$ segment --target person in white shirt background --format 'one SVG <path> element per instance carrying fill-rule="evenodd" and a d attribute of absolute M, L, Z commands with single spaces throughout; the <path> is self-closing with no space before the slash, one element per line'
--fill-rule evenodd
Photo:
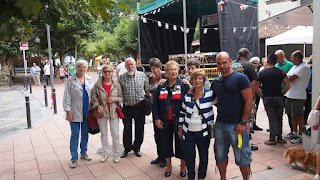
<path fill-rule="evenodd" d="M 293 135 L 291 143 L 296 144 L 302 143 L 302 128 L 305 123 L 304 114 L 304 107 L 306 99 L 306 89 L 307 89 L 310 77 L 310 70 L 307 65 L 303 61 L 303 56 L 302 51 L 298 50 L 292 53 L 291 58 L 292 62 L 295 66 L 292 67 L 287 74 L 287 76 L 290 82 L 290 88 L 286 95 L 287 99 L 285 105 L 285 107 L 287 114 L 291 114 L 292 119 L 293 131 Z"/>
<path fill-rule="evenodd" d="M 46 85 L 49 86 L 50 82 L 49 84 L 50 78 L 50 61 L 47 61 L 45 66 L 44 67 L 45 81 L 46 79 Z"/>

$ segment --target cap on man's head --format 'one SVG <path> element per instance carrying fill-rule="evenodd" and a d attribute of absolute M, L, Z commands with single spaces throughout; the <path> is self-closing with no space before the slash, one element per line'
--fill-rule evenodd
<path fill-rule="evenodd" d="M 248 49 L 246 48 L 242 48 L 239 50 L 239 54 L 240 56 L 251 55 Z"/>

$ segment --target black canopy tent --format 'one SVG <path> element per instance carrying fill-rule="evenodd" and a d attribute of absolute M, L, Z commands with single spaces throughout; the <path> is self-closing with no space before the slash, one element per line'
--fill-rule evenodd
<path fill-rule="evenodd" d="M 140 34 L 140 50 L 141 60 L 143 64 L 147 64 L 149 59 L 153 57 L 157 57 L 164 63 L 168 61 L 168 54 L 180 54 L 185 53 L 184 42 L 184 32 L 180 30 L 183 29 L 183 0 L 159 0 L 155 2 L 138 9 Z M 232 58 L 235 59 L 237 53 L 233 53 L 242 47 L 248 47 L 252 54 L 257 55 L 258 53 L 258 30 L 247 28 L 248 33 L 240 33 L 240 28 L 238 33 L 233 32 L 234 27 L 257 27 L 257 4 L 258 3 L 246 0 L 235 0 L 231 3 L 227 2 L 226 10 L 227 12 L 227 17 L 225 25 L 225 33 L 227 38 L 225 51 L 229 52 Z M 200 18 L 200 52 L 217 52 L 221 51 L 220 44 L 220 33 L 221 29 L 219 21 L 223 20 L 219 17 L 217 24 L 213 24 L 209 26 L 203 26 L 202 17 L 206 15 L 218 15 L 222 11 L 217 11 L 218 0 L 186 0 L 186 11 L 187 27 L 189 31 L 187 34 L 187 52 L 190 52 L 190 48 L 198 19 Z M 240 12 L 243 15 L 240 15 L 239 3 L 248 4 L 251 8 L 247 8 L 250 12 L 248 18 L 247 13 Z M 232 7 L 234 5 L 238 6 L 238 10 Z M 204 28 L 208 28 L 206 32 L 204 32 Z M 228 9 L 230 5 L 230 11 Z"/>

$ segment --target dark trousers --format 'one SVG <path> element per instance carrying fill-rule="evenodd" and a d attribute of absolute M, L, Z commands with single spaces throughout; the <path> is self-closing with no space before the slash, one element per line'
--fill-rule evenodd
<path fill-rule="evenodd" d="M 309 114 L 311 110 L 311 106 L 312 94 L 312 90 L 308 89 L 306 89 L 307 97 L 306 101 L 305 102 L 305 109 L 304 113 L 305 123 L 306 124 Z"/>
<path fill-rule="evenodd" d="M 154 137 L 156 144 L 157 150 L 157 154 L 159 158 L 164 159 L 164 158 L 161 152 L 161 141 L 160 130 L 156 125 L 155 121 L 153 120 L 154 136 Z"/>
<path fill-rule="evenodd" d="M 271 141 L 275 141 L 275 138 L 282 139 L 282 128 L 283 104 L 283 97 L 276 97 L 273 96 L 269 97 L 264 97 L 263 100 L 264 105 L 266 110 L 269 121 L 270 133 L 270 139 Z"/>
<path fill-rule="evenodd" d="M 288 123 L 290 128 L 290 132 L 293 132 L 293 127 L 291 118 L 291 114 L 288 114 L 286 111 L 288 118 Z M 287 97 L 284 96 L 283 99 L 283 107 L 285 107 L 285 104 Z"/>
<path fill-rule="evenodd" d="M 185 136 L 185 138 L 183 142 L 184 144 L 184 156 L 188 172 L 188 180 L 192 180 L 195 179 L 195 165 L 196 151 L 195 147 L 197 146 L 199 155 L 199 164 L 198 175 L 198 179 L 203 179 L 206 177 L 206 173 L 208 164 L 208 150 L 210 142 L 210 141 L 207 136 L 203 138 L 203 135 L 202 131 L 198 132 L 192 132 L 188 131 Z"/>
<path fill-rule="evenodd" d="M 50 75 L 46 75 L 45 78 L 47 87 L 49 85 L 51 84 L 49 84 L 50 80 Z"/>
<path fill-rule="evenodd" d="M 124 106 L 123 108 L 123 112 L 125 116 L 123 120 L 124 127 L 123 134 L 123 144 L 126 152 L 127 151 L 128 152 L 132 150 L 137 151 L 139 151 L 144 137 L 144 129 L 145 119 L 143 103 L 141 103 L 135 107 L 131 106 Z M 133 144 L 132 143 L 132 119 L 134 119 L 135 125 L 135 138 Z"/>
<path fill-rule="evenodd" d="M 181 139 L 178 136 L 177 132 L 174 131 L 175 127 L 174 126 L 173 120 L 169 120 L 166 122 L 164 122 L 164 129 L 160 129 L 161 143 L 161 152 L 164 158 L 170 158 L 174 156 L 177 158 L 182 159 L 184 159 L 183 154 L 183 143 Z M 173 150 L 173 139 L 174 137 L 175 152 L 174 154 Z"/>

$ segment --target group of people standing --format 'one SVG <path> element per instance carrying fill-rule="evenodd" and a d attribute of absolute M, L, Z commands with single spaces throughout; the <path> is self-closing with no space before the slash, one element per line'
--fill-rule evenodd
<path fill-rule="evenodd" d="M 294 82 L 303 76 L 297 71 L 290 72 L 286 75 L 285 71 L 275 68 L 277 61 L 279 65 L 279 56 L 275 54 L 269 55 L 266 68 L 255 75 L 249 69 L 254 69 L 253 65 L 241 61 L 241 57 L 249 58 L 249 50 L 240 48 L 238 64 L 234 71 L 234 63 L 227 52 L 221 52 L 216 56 L 217 67 L 221 75 L 211 82 L 211 88 L 205 71 L 200 69 L 200 65 L 198 59 L 190 59 L 187 63 L 188 76 L 182 80 L 179 76 L 180 65 L 174 61 L 169 61 L 165 64 L 163 73 L 161 60 L 151 57 L 149 64 L 152 73 L 148 79 L 144 73 L 137 70 L 136 61 L 130 57 L 119 63 L 118 74 L 122 63 L 127 71 L 119 76 L 115 75 L 115 69 L 110 65 L 101 66 L 101 76 L 96 83 L 85 73 L 89 63 L 80 60 L 75 63 L 75 74 L 66 81 L 63 102 L 64 109 L 71 128 L 70 148 L 72 159 L 69 167 L 73 168 L 77 167 L 79 134 L 81 129 L 80 158 L 84 160 L 91 160 L 87 153 L 88 131 L 88 121 L 89 109 L 97 108 L 98 112 L 103 113 L 103 117 L 98 122 L 101 134 L 101 140 L 102 148 L 97 151 L 101 156 L 100 162 L 105 162 L 108 157 L 112 157 L 115 163 L 128 156 L 131 150 L 138 157 L 142 156 L 140 149 L 143 142 L 145 118 L 143 101 L 145 95 L 152 95 L 152 114 L 158 157 L 150 162 L 166 168 L 163 176 L 170 177 L 172 170 L 172 157 L 180 158 L 180 177 L 188 175 L 188 179 L 195 179 L 195 168 L 196 146 L 199 153 L 199 160 L 198 179 L 205 179 L 208 163 L 208 151 L 211 140 L 208 135 L 208 125 L 214 122 L 213 104 L 217 107 L 217 115 L 214 134 L 215 138 L 214 145 L 214 154 L 221 178 L 226 180 L 226 171 L 228 163 L 228 153 L 231 145 L 235 156 L 235 162 L 239 167 L 244 179 L 248 179 L 251 171 L 250 166 L 252 159 L 248 122 L 254 102 L 253 98 L 256 92 L 263 100 L 270 124 L 270 139 L 265 143 L 270 145 L 286 142 L 282 138 L 282 119 L 284 94 L 289 94 L 291 88 L 295 86 Z M 297 132 L 296 128 L 301 122 L 296 116 L 301 114 L 297 104 L 301 104 L 299 100 L 289 99 L 295 97 L 287 96 L 288 102 L 286 106 L 286 112 L 292 114 L 294 121 L 294 132 Z M 124 152 L 120 153 L 119 136 L 119 117 L 115 109 L 122 104 L 122 110 L 125 116 L 122 120 L 124 126 L 123 135 Z M 299 69 L 302 59 L 298 50 L 292 54 L 294 69 Z M 108 132 L 110 128 L 113 148 L 108 147 Z M 133 141 L 132 132 L 132 120 L 134 120 L 135 132 Z M 281 90 L 281 83 L 285 84 Z M 239 144 L 241 137 L 242 145 Z M 292 92 L 299 94 L 303 92 Z"/>

